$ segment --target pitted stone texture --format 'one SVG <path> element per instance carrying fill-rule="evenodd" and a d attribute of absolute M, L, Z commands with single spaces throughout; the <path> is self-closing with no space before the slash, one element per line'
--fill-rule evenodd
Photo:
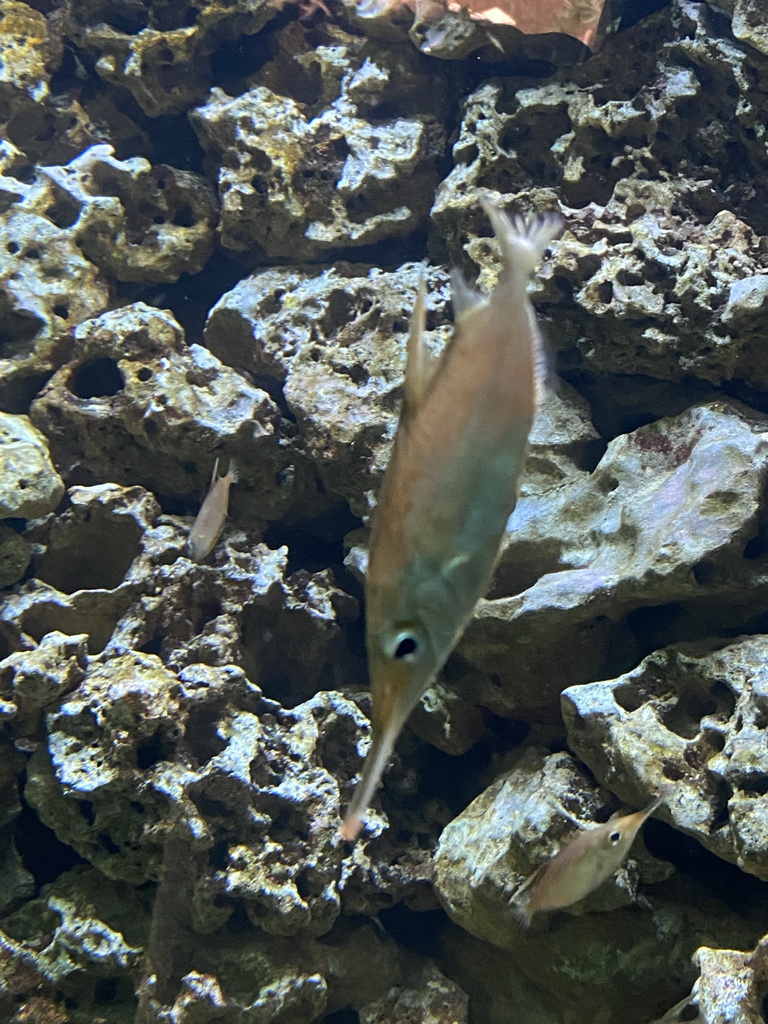
<path fill-rule="evenodd" d="M 64 486 L 51 461 L 45 436 L 35 428 L 26 416 L 0 413 L 0 518 L 33 518 L 41 516 L 55 509 L 64 492 Z"/>
<path fill-rule="evenodd" d="M 634 652 L 668 642 L 671 619 L 661 616 L 643 618 L 642 610 L 674 605 L 674 630 L 691 638 L 712 635 L 713 624 L 739 630 L 768 608 L 768 595 L 759 587 L 745 608 L 744 597 L 765 572 L 765 525 L 761 507 L 768 466 L 768 419 L 738 404 L 716 402 L 692 407 L 680 416 L 660 420 L 612 440 L 594 472 L 574 471 L 558 485 L 522 497 L 512 518 L 491 599 L 482 600 L 459 646 L 460 655 L 485 673 L 485 683 L 462 695 L 503 715 L 554 714 L 562 687 L 599 678 L 612 659 L 624 671 Z M 568 658 L 552 657 L 556 650 L 568 651 Z"/>
<path fill-rule="evenodd" d="M 217 211 L 215 195 L 207 180 L 196 174 L 164 165 L 153 166 L 140 156 L 122 162 L 114 158 L 111 145 L 92 146 L 65 166 L 41 167 L 35 184 L 29 188 L 19 208 L 43 216 L 61 228 L 68 228 L 82 253 L 105 274 L 120 281 L 174 282 L 184 273 L 197 274 L 213 252 Z"/>
<path fill-rule="evenodd" d="M 16 737 L 34 734 L 39 726 L 42 712 L 55 701 L 78 686 L 85 674 L 87 642 L 86 635 L 69 636 L 53 631 L 44 636 L 40 644 L 33 650 L 14 653 L 0 662 L 0 719 L 10 726 L 10 733 Z"/>
<path fill-rule="evenodd" d="M 737 1024 L 762 1024 L 765 1018 L 764 1009 L 765 988 L 768 981 L 768 936 L 764 936 L 752 952 L 745 952 L 738 950 L 700 947 L 694 955 L 694 963 L 700 972 L 690 994 L 678 1002 L 652 1024 L 723 1024 L 728 1021 Z"/>
<path fill-rule="evenodd" d="M 768 789 L 768 637 L 756 636 L 733 641 L 714 641 L 675 645 L 651 654 L 637 668 L 614 680 L 569 688 L 562 698 L 570 745 L 599 779 L 629 800 L 642 791 L 672 781 L 674 794 L 667 804 L 675 826 L 693 836 L 709 850 L 764 880 L 768 880 L 768 817 L 765 794 Z"/>
<path fill-rule="evenodd" d="M 0 1012 L 26 1019 L 62 1024 L 61 1003 L 76 1004 L 83 1019 L 96 1020 L 104 1013 L 103 991 L 117 989 L 133 1017 L 133 989 L 141 994 L 136 1022 L 171 1020 L 179 1024 L 215 1024 L 220 1021 L 313 1023 L 321 1015 L 351 1006 L 363 1009 L 386 997 L 387 991 L 422 970 L 435 986 L 440 975 L 410 953 L 406 956 L 394 942 L 366 921 L 340 922 L 327 942 L 276 937 L 255 929 L 200 934 L 187 927 L 187 907 L 173 904 L 179 892 L 170 892 L 172 917 L 152 925 L 166 940 L 155 965 L 171 998 L 157 1000 L 157 979 L 145 980 L 147 964 L 141 954 L 149 936 L 152 892 L 137 893 L 122 883 L 112 881 L 87 866 L 63 874 L 20 910 L 4 918 L 0 939 L 1 977 Z M 192 859 L 187 849 L 180 858 L 182 885 L 191 880 L 183 876 Z M 453 988 L 442 978 L 443 989 Z"/>
<path fill-rule="evenodd" d="M 217 176 L 221 203 L 220 240 L 225 249 L 244 254 L 255 263 L 270 259 L 313 260 L 332 250 L 381 243 L 384 239 L 409 235 L 424 222 L 437 182 L 437 162 L 444 146 L 442 79 L 434 72 L 425 80 L 425 69 L 411 47 L 373 48 L 363 39 L 349 35 L 326 19 L 320 27 L 326 45 L 308 44 L 299 24 L 286 29 L 285 53 L 277 69 L 267 64 L 250 90 L 234 98 L 215 87 L 206 103 L 189 116 Z M 311 100 L 302 84 L 311 83 Z"/>
<path fill-rule="evenodd" d="M 163 1 L 145 6 L 109 0 L 69 0 L 65 6 L 65 26 L 68 35 L 94 59 L 96 71 L 108 85 L 128 90 L 144 112 L 151 117 L 180 113 L 203 98 L 211 82 L 211 53 L 223 42 L 256 33 L 276 14 L 276 7 L 271 0 L 229 3 L 218 0 L 192 0 L 183 6 Z"/>
<path fill-rule="evenodd" d="M 411 977 L 395 986 L 384 997 L 365 1006 L 359 1014 L 360 1024 L 411 1024 L 417 1020 L 421 1024 L 468 1024 L 468 998 L 455 982 L 447 978 L 433 964 L 419 965 L 420 970 L 414 970 Z"/>
<path fill-rule="evenodd" d="M 486 82 L 469 97 L 454 155 L 454 167 L 438 191 L 432 216 L 455 262 L 466 262 L 461 243 L 478 222 L 477 201 L 480 193 L 503 194 L 510 210 L 539 210 L 561 204 L 567 228 L 534 288 L 533 297 L 546 302 L 554 336 L 567 366 L 680 380 L 692 376 L 715 383 L 743 377 L 760 386 L 768 381 L 768 367 L 761 340 L 766 299 L 761 237 L 768 229 L 768 217 L 754 187 L 765 161 L 764 125 L 768 116 L 768 91 L 762 85 L 768 74 L 768 57 L 737 44 L 723 28 L 725 20 L 706 4 L 680 0 L 612 40 L 602 53 L 568 75 L 535 88 L 520 88 L 519 78 Z M 487 264 L 487 243 L 481 238 L 466 248 L 474 266 Z"/>
<path fill-rule="evenodd" d="M 128 653 L 91 661 L 80 687 L 47 716 L 48 744 L 40 744 L 30 763 L 27 799 L 60 837 L 109 877 L 139 884 L 158 875 L 164 837 L 172 821 L 181 826 L 192 857 L 201 859 L 195 871 L 193 916 L 196 928 L 209 931 L 222 925 L 240 900 L 254 923 L 272 935 L 324 935 L 339 917 L 342 896 L 370 912 L 424 888 L 429 850 L 405 850 L 399 842 L 397 863 L 391 863 L 390 843 L 367 843 L 348 853 L 339 839 L 340 786 L 332 772 L 345 775 L 345 760 L 365 722 L 355 704 L 335 692 L 323 693 L 288 712 L 269 700 L 234 667 L 191 666 L 177 675 L 167 670 L 156 656 Z M 351 794 L 351 780 L 345 783 L 345 801 Z"/>
<path fill-rule="evenodd" d="M 182 330 L 170 314 L 137 302 L 80 325 L 75 331 L 74 355 L 50 380 L 31 408 L 31 418 L 48 437 L 57 466 L 68 481 L 87 483 L 105 479 L 130 486 L 138 482 L 158 494 L 187 499 L 194 509 L 198 495 L 207 492 L 214 460 L 235 458 L 241 479 L 232 493 L 232 506 L 253 517 L 279 517 L 303 499 L 306 504 L 317 499 L 314 481 L 305 456 L 283 435 L 279 411 L 268 395 L 222 364 L 204 347 L 185 344 Z"/>
<path fill-rule="evenodd" d="M 251 275 L 223 297 L 211 311 L 205 331 L 205 343 L 221 359 L 236 369 L 280 379 L 288 406 L 296 418 L 303 440 L 327 488 L 345 497 L 356 515 L 370 510 L 371 492 L 383 473 L 396 427 L 404 372 L 407 331 L 419 278 L 425 269 L 419 264 L 406 264 L 393 273 L 344 263 L 318 271 L 307 269 L 268 270 Z M 428 325 L 427 340 L 436 351 L 443 347 L 451 332 L 445 308 L 448 300 L 447 281 L 441 270 L 426 270 Z"/>
<path fill-rule="evenodd" d="M 28 5 L 17 0 L 1 0 L 0 5 L 0 120 L 5 121 L 9 112 L 22 96 L 28 101 L 41 102 L 49 93 L 49 76 L 46 64 L 52 55 L 52 46 L 49 38 L 47 22 L 43 14 Z"/>
<path fill-rule="evenodd" d="M 501 775 L 443 831 L 436 853 L 436 885 L 442 901 L 454 921 L 469 932 L 508 951 L 515 971 L 520 971 L 539 989 L 546 1020 L 588 1024 L 596 1020 L 651 1020 L 660 1005 L 679 997 L 681 982 L 690 984 L 694 977 L 689 958 L 702 940 L 711 941 L 713 926 L 718 934 L 718 944 L 752 946 L 761 933 L 768 896 L 746 916 L 733 912 L 707 888 L 679 873 L 666 885 L 670 866 L 649 856 L 639 837 L 622 869 L 584 901 L 584 914 L 539 915 L 529 929 L 523 929 L 512 916 L 508 902 L 516 885 L 573 834 L 575 821 L 605 821 L 616 804 L 603 798 L 587 771 L 568 753 L 551 754 L 539 748 L 529 748 L 520 753 L 513 767 Z M 648 803 L 651 793 L 645 792 L 635 807 Z M 638 879 L 642 881 L 642 899 L 638 900 Z"/>
<path fill-rule="evenodd" d="M 421 275 L 426 284 L 427 345 L 439 355 L 452 334 L 448 308 L 450 292 L 444 271 L 408 262 L 392 272 L 343 263 L 325 269 L 300 268 L 272 269 L 252 274 L 220 299 L 209 315 L 205 333 L 206 344 L 221 360 L 241 372 L 278 378 L 307 448 L 327 488 L 343 495 L 356 515 L 368 514 L 388 459 L 398 420 L 406 357 L 407 332 Z M 587 405 L 569 385 L 554 377 L 545 388 L 544 402 L 531 436 L 532 451 L 524 475 L 534 490 L 542 491 L 544 475 L 557 485 L 566 470 L 554 463 L 581 464 L 597 435 L 591 424 Z"/>
<path fill-rule="evenodd" d="M 11 412 L 26 411 L 29 401 L 62 358 L 62 346 L 72 327 L 89 317 L 98 315 L 107 308 L 111 292 L 100 271 L 84 257 L 68 227 L 60 227 L 46 217 L 22 209 L 18 202 L 28 195 L 31 187 L 13 178 L 0 178 L 0 192 L 9 203 L 8 211 L 0 216 L 0 343 L 3 347 L 0 362 L 0 406 Z"/>

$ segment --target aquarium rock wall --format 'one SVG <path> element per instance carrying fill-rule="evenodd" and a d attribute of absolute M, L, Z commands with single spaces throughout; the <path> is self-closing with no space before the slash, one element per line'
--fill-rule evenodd
<path fill-rule="evenodd" d="M 593 50 L 566 32 L 526 33 L 465 6 L 344 0 L 0 0 L 0 1020 L 15 1024 L 554 1024 L 760 1024 L 768 1018 L 768 11 L 765 0 L 606 4 Z M 487 294 L 501 263 L 480 198 L 488 196 L 513 216 L 558 211 L 564 225 L 529 288 L 550 351 L 518 499 L 490 587 L 451 658 L 408 722 L 356 843 L 338 832 L 369 745 L 371 709 L 364 642 L 364 583 L 370 522 L 398 423 L 410 316 L 424 281 L 427 345 L 439 355 L 453 336 L 452 268 Z M 662 797 L 620 868 L 583 900 L 524 922 L 515 908 L 539 869 L 577 834 L 647 806 Z M 214 475 L 227 518 L 210 554 L 192 559 L 188 535 Z"/>

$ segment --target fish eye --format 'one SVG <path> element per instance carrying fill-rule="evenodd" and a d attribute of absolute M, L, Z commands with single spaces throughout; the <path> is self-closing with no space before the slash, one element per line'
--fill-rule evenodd
<path fill-rule="evenodd" d="M 609 838 L 610 842 L 616 844 L 621 838 L 621 832 L 617 830 L 610 833 Z"/>
<path fill-rule="evenodd" d="M 415 662 L 422 656 L 424 649 L 424 644 L 420 635 L 417 631 L 409 628 L 404 628 L 394 632 L 390 643 L 385 643 L 385 649 L 388 656 L 396 661 L 411 663 Z"/>

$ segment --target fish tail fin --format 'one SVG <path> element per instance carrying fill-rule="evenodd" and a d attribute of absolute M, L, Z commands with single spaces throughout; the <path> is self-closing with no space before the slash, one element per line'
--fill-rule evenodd
<path fill-rule="evenodd" d="M 483 196 L 481 203 L 493 227 L 496 236 L 500 244 L 505 264 L 509 268 L 519 268 L 527 276 L 533 272 L 548 246 L 561 230 L 562 220 L 557 213 L 548 213 L 529 217 L 517 216 L 511 219 L 496 203 Z"/>
<path fill-rule="evenodd" d="M 239 482 L 239 471 L 235 460 L 231 459 L 229 464 L 227 476 L 230 478 L 230 482 L 233 484 Z"/>

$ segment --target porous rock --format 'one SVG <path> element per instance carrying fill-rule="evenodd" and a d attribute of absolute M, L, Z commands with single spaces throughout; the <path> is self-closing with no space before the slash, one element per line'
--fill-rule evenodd
<path fill-rule="evenodd" d="M 0 191 L 8 201 L 8 210 L 0 215 L 0 340 L 3 350 L 0 360 L 0 406 L 11 412 L 26 411 L 28 402 L 61 360 L 61 347 L 73 325 L 102 312 L 107 307 L 110 294 L 108 284 L 98 269 L 84 257 L 69 229 L 58 225 L 46 216 L 24 210 L 19 203 L 31 191 L 29 186 L 11 177 L 0 178 Z"/>
<path fill-rule="evenodd" d="M 27 416 L 0 413 L 0 518 L 33 518 L 41 516 L 55 509 L 64 493 L 64 485 L 51 460 L 45 436 L 33 426 Z"/>
<path fill-rule="evenodd" d="M 185 344 L 182 330 L 169 313 L 138 303 L 81 323 L 74 332 L 76 345 L 71 359 L 56 372 L 32 406 L 31 418 L 48 438 L 58 467 L 68 481 L 86 483 L 107 479 L 124 485 L 140 484 L 161 495 L 190 496 L 206 492 L 215 459 L 235 459 L 241 478 L 231 500 L 256 518 L 285 514 L 294 502 L 313 494 L 314 483 L 305 458 L 281 433 L 280 412 L 268 395 L 220 363 L 205 347 Z"/>
<path fill-rule="evenodd" d="M 489 599 L 482 600 L 458 648 L 462 656 L 486 674 L 479 690 L 463 695 L 505 715 L 553 713 L 562 687 L 598 678 L 612 658 L 623 670 L 633 664 L 632 653 L 668 635 L 671 619 L 641 610 L 675 605 L 675 629 L 697 638 L 711 634 L 713 622 L 740 629 L 765 607 L 759 590 L 746 610 L 742 596 L 762 572 L 764 524 L 760 509 L 768 465 L 768 419 L 736 403 L 713 402 L 691 407 L 679 416 L 663 419 L 613 439 L 593 473 L 572 470 L 571 479 L 528 499 L 524 494 L 511 521 L 499 569 L 500 581 Z M 556 649 L 568 650 L 568 658 L 552 658 Z M 524 590 L 501 597 L 503 587 Z"/>
<path fill-rule="evenodd" d="M 364 514 L 370 508 L 371 492 L 383 473 L 396 427 L 403 380 L 407 332 L 420 275 L 426 277 L 428 321 L 427 342 L 438 352 L 451 334 L 446 314 L 447 284 L 444 272 L 408 263 L 393 272 L 341 263 L 321 270 L 298 268 L 261 271 L 242 281 L 216 304 L 207 320 L 205 343 L 220 359 L 239 370 L 280 379 L 287 405 L 295 417 L 307 450 L 327 488 L 344 496 L 355 514 Z"/>
<path fill-rule="evenodd" d="M 760 933 L 762 909 L 754 908 L 747 918 L 732 911 L 709 890 L 689 878 L 676 876 L 666 884 L 671 868 L 646 854 L 637 839 L 630 858 L 618 873 L 585 900 L 582 914 L 576 906 L 568 914 L 538 915 L 527 932 L 515 919 L 508 904 L 515 886 L 572 835 L 574 821 L 605 821 L 616 804 L 602 796 L 587 772 L 569 753 L 552 754 L 531 746 L 521 753 L 512 768 L 505 772 L 444 829 L 437 848 L 435 883 L 442 901 L 453 920 L 469 932 L 510 952 L 515 965 L 541 993 L 538 1014 L 548 1007 L 552 1021 L 593 1022 L 598 1004 L 604 1021 L 619 1019 L 648 1021 L 667 997 L 669 1004 L 679 994 L 681 979 L 694 980 L 689 956 L 715 929 L 722 944 L 752 946 Z M 638 903 L 638 883 L 642 883 L 642 897 Z M 647 792 L 639 803 L 649 803 Z"/>
<path fill-rule="evenodd" d="M 69 636 L 53 631 L 46 634 L 34 650 L 15 653 L 0 661 L 0 719 L 10 724 L 10 733 L 15 736 L 34 735 L 39 725 L 41 713 L 56 700 L 77 687 L 85 676 L 86 648 L 87 636 Z"/>
<path fill-rule="evenodd" d="M 768 880 L 768 818 L 765 795 L 768 785 L 768 677 L 765 669 L 768 638 L 758 635 L 731 641 L 724 640 L 674 645 L 648 655 L 635 669 L 613 680 L 568 688 L 562 698 L 570 746 L 592 770 L 596 778 L 630 800 L 639 792 L 671 783 L 674 796 L 667 803 L 674 827 L 695 837 L 707 849 L 764 880 Z"/>
<path fill-rule="evenodd" d="M 491 191 L 504 195 L 507 207 L 524 212 L 561 206 L 567 227 L 533 291 L 553 323 L 552 334 L 568 366 L 678 380 L 691 376 L 715 383 L 745 377 L 762 386 L 768 378 L 761 339 L 764 303 L 759 286 L 764 269 L 760 236 L 768 225 L 754 186 L 764 161 L 762 130 L 768 111 L 768 92 L 745 83 L 765 81 L 768 58 L 722 34 L 722 18 L 707 5 L 679 0 L 611 42 L 601 54 L 564 76 L 533 88 L 521 88 L 518 78 L 486 81 L 468 99 L 451 170 L 438 191 L 431 215 L 455 262 L 487 263 L 485 239 L 475 239 L 462 254 L 463 241 L 476 232 L 478 195 Z"/>
<path fill-rule="evenodd" d="M 173 919 L 151 926 L 165 936 L 168 943 L 152 965 L 171 994 L 168 1000 L 158 999 L 158 977 L 145 981 L 136 1021 L 166 1019 L 185 1024 L 211 1024 L 222 1020 L 311 1024 L 320 1014 L 349 1006 L 362 1007 L 382 997 L 404 974 L 405 957 L 394 943 L 364 921 L 342 923 L 329 944 L 305 939 L 299 944 L 251 928 L 246 933 L 199 935 L 184 927 L 185 907 L 175 905 Z M 151 907 L 146 893 L 139 893 L 84 866 L 65 873 L 17 912 L 5 917 L 0 935 L 1 1010 L 8 1013 L 22 1003 L 25 1013 L 52 1013 L 63 996 L 83 1013 L 81 1019 L 98 1019 L 108 992 L 119 992 L 124 1000 L 146 973 L 148 964 L 143 955 L 150 931 Z M 166 979 L 165 972 L 181 952 L 184 963 L 182 971 Z M 34 1019 L 64 1021 L 63 1017 L 38 1016 Z"/>
<path fill-rule="evenodd" d="M 232 4 L 218 0 L 193 0 L 182 7 L 166 3 L 141 7 L 128 3 L 116 5 L 109 0 L 68 0 L 65 9 L 65 24 L 68 35 L 94 59 L 96 72 L 108 84 L 129 91 L 143 111 L 151 117 L 182 112 L 205 95 L 211 79 L 211 53 L 224 42 L 258 32 L 276 13 L 276 5 L 270 0 L 257 0 L 253 3 L 236 2 Z"/>
<path fill-rule="evenodd" d="M 82 253 L 105 274 L 120 281 L 169 282 L 177 280 L 182 273 L 197 274 L 212 254 L 217 214 L 215 192 L 202 176 L 166 165 L 152 165 L 140 156 L 123 161 L 114 158 L 112 145 L 92 145 L 65 166 L 41 167 L 34 185 L 28 189 L 18 208 L 44 216 L 61 228 L 68 228 Z"/>
<path fill-rule="evenodd" d="M 245 254 L 255 262 L 273 258 L 314 261 L 330 250 L 371 244 L 410 234 L 425 220 L 437 180 L 437 159 L 444 145 L 442 80 L 434 73 L 426 87 L 418 56 L 408 47 L 374 48 L 328 21 L 323 23 L 324 45 L 308 49 L 301 26 L 291 25 L 281 68 L 275 72 L 267 65 L 252 88 L 235 98 L 214 87 L 206 104 L 189 115 L 210 163 L 216 168 L 221 205 L 220 240 L 226 249 Z M 293 51 L 297 51 L 294 74 L 289 74 Z M 312 89 L 309 103 L 304 82 Z M 385 106 L 386 116 L 374 112 Z"/>
<path fill-rule="evenodd" d="M 109 483 L 92 487 L 70 488 L 67 505 L 60 516 L 31 523 L 25 534 L 37 550 L 35 575 L 6 598 L 0 609 L 0 631 L 11 650 L 34 651 L 38 642 L 46 642 L 46 634 L 87 634 L 88 648 L 92 654 L 103 650 L 121 618 L 147 586 L 149 571 L 146 562 L 141 560 L 142 544 L 149 542 L 160 510 L 155 498 L 140 487 L 124 488 Z M 179 529 L 178 554 L 183 546 L 182 533 Z"/>

